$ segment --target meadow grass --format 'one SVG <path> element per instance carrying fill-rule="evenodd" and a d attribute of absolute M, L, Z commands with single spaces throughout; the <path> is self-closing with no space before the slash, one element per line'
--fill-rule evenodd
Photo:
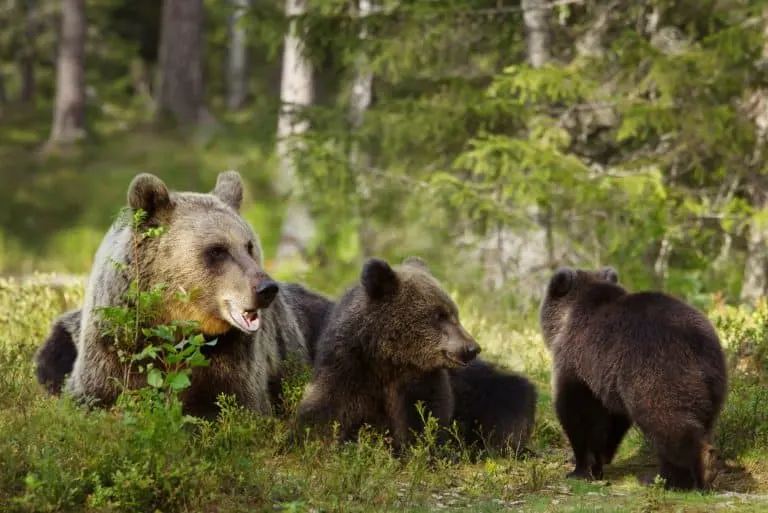
<path fill-rule="evenodd" d="M 655 459 L 636 430 L 630 431 L 613 465 L 607 467 L 604 481 L 589 483 L 568 479 L 570 450 L 552 411 L 549 380 L 549 359 L 535 326 L 510 316 L 490 314 L 482 298 L 458 298 L 465 324 L 483 346 L 483 357 L 525 374 L 537 383 L 539 395 L 537 419 L 531 447 L 538 455 L 518 460 L 495 457 L 449 461 L 429 456 L 428 441 L 420 442 L 402 461 L 391 458 L 380 437 L 370 433 L 361 443 L 342 446 L 309 441 L 299 446 L 289 443 L 289 425 L 285 420 L 257 417 L 224 400 L 224 411 L 215 422 L 187 421 L 176 408 L 165 408 L 152 396 L 142 392 L 125 397 L 115 409 L 85 412 L 66 398 L 47 398 L 33 379 L 32 357 L 56 315 L 81 303 L 82 285 L 55 286 L 0 279 L 0 457 L 0 512 L 132 511 L 139 512 L 342 511 L 346 512 L 395 511 L 659 511 L 768 510 L 768 408 L 764 353 L 768 309 L 762 304 L 757 313 L 723 307 L 711 313 L 733 358 L 732 388 L 716 440 L 728 457 L 729 467 L 718 476 L 713 493 L 679 493 L 640 485 L 636 476 L 655 473 Z M 300 381 L 290 385 L 300 390 Z"/>

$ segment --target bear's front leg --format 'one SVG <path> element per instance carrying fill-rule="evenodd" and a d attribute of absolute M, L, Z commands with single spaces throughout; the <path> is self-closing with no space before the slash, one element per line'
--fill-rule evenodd
<path fill-rule="evenodd" d="M 589 479 L 602 479 L 603 471 L 602 453 L 598 428 L 603 424 L 607 412 L 600 402 L 583 382 L 574 378 L 558 377 L 555 386 L 555 408 L 556 414 L 568 438 L 574 453 L 576 468 L 566 476 Z"/>

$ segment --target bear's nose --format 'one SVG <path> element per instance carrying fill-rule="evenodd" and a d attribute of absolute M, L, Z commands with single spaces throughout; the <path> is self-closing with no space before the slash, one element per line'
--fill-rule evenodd
<path fill-rule="evenodd" d="M 279 286 L 274 280 L 263 280 L 256 288 L 256 295 L 259 309 L 268 307 L 275 298 L 279 291 Z"/>
<path fill-rule="evenodd" d="M 462 358 L 464 362 L 468 362 L 472 360 L 477 357 L 477 355 L 481 352 L 481 348 L 478 343 L 474 343 L 465 347 L 462 353 Z"/>

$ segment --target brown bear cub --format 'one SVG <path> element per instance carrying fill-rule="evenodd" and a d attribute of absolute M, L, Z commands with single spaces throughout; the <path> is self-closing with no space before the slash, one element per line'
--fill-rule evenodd
<path fill-rule="evenodd" d="M 464 367 L 478 355 L 480 347 L 460 323 L 456 305 L 420 259 L 412 257 L 394 268 L 381 259 L 369 259 L 363 266 L 360 281 L 344 294 L 332 311 L 317 345 L 314 374 L 306 389 L 298 409 L 297 420 L 299 427 L 314 427 L 324 432 L 336 420 L 340 425 L 340 440 L 345 441 L 355 439 L 358 429 L 366 424 L 381 432 L 388 431 L 393 440 L 393 447 L 397 453 L 410 442 L 413 432 L 424 428 L 416 406 L 416 401 L 423 401 L 425 412 L 435 417 L 441 426 L 448 426 L 453 416 L 454 404 L 448 368 Z"/>
<path fill-rule="evenodd" d="M 477 358 L 464 367 L 449 370 L 455 401 L 454 419 L 457 424 L 462 441 L 468 448 L 514 456 L 530 453 L 526 446 L 534 427 L 537 397 L 536 386 L 523 376 L 516 373 L 501 370 L 487 361 Z"/>
<path fill-rule="evenodd" d="M 708 487 L 708 458 L 713 428 L 724 404 L 728 383 L 724 354 L 717 333 L 704 314 L 683 302 L 661 292 L 628 292 L 618 284 L 618 273 L 609 267 L 596 272 L 562 267 L 550 278 L 540 309 L 540 324 L 545 343 L 553 357 L 552 379 L 555 411 L 573 449 L 576 467 L 568 476 L 602 479 L 603 465 L 611 461 L 627 430 L 634 423 L 655 447 L 660 463 L 659 473 L 668 489 L 702 489 Z"/>

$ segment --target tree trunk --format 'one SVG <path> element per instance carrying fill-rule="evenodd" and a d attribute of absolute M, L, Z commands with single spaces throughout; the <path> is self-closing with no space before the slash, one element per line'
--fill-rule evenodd
<path fill-rule="evenodd" d="M 29 103 L 34 97 L 36 87 L 35 72 L 35 51 L 36 25 L 36 4 L 34 0 L 27 0 L 24 5 L 25 9 L 25 27 L 21 51 L 18 62 L 21 82 L 20 102 Z"/>
<path fill-rule="evenodd" d="M 756 213 L 748 229 L 747 251 L 740 298 L 742 302 L 752 303 L 765 296 L 768 291 L 768 223 L 760 219 L 765 217 L 768 203 L 767 181 L 759 174 L 764 165 L 765 156 L 763 148 L 768 138 L 768 90 L 760 88 L 751 92 L 743 108 L 746 114 L 755 124 L 757 139 L 750 164 L 749 181 L 750 197 L 753 209 Z M 763 28 L 764 43 L 761 59 L 757 66 L 768 66 L 768 8 L 763 13 Z"/>
<path fill-rule="evenodd" d="M 304 47 L 295 22 L 291 22 L 284 43 L 281 83 L 281 112 L 278 120 L 277 137 L 277 150 L 280 172 L 275 184 L 277 192 L 282 195 L 290 195 L 282 228 L 281 239 L 277 248 L 277 260 L 282 263 L 287 260 L 300 263 L 306 255 L 306 250 L 316 231 L 315 223 L 311 216 L 308 207 L 301 199 L 301 185 L 296 175 L 296 165 L 291 152 L 300 148 L 290 137 L 304 133 L 310 129 L 307 121 L 297 119 L 297 115 L 302 108 L 310 106 L 313 100 L 313 77 L 310 63 L 303 54 Z M 286 0 L 286 16 L 298 16 L 306 11 L 306 0 Z"/>
<path fill-rule="evenodd" d="M 520 299 L 534 300 L 537 293 L 536 283 L 546 279 L 546 273 L 555 266 L 558 256 L 553 223 L 554 213 L 549 206 L 536 205 L 528 209 L 528 215 L 538 225 L 529 229 L 514 229 L 501 223 L 495 224 L 477 245 L 484 268 L 484 286 L 495 290 L 506 284 L 509 277 L 516 276 L 515 292 Z M 549 26 L 549 8 L 547 0 L 522 0 L 523 18 L 526 33 L 527 61 L 533 68 L 538 68 L 550 61 Z"/>
<path fill-rule="evenodd" d="M 205 105 L 203 75 L 203 0 L 165 0 L 163 5 L 160 48 L 159 53 L 159 84 L 157 90 L 157 117 L 168 116 L 181 125 L 195 125 L 211 121 L 210 114 Z"/>
<path fill-rule="evenodd" d="M 522 4 L 524 25 L 526 29 L 527 47 L 527 57 L 529 62 L 534 68 L 538 68 L 544 65 L 550 59 L 549 28 L 548 18 L 549 8 L 547 0 L 523 0 Z"/>
<path fill-rule="evenodd" d="M 358 130 L 363 124 L 364 116 L 372 101 L 372 94 L 373 74 L 369 67 L 370 60 L 365 51 L 360 51 L 356 60 L 356 68 L 351 91 L 349 118 L 351 130 Z M 370 156 L 356 143 L 351 146 L 350 161 L 350 166 L 355 174 L 356 182 L 356 191 L 358 195 L 360 205 L 367 206 L 370 196 L 370 189 L 368 185 L 368 181 L 371 163 Z M 358 212 L 360 226 L 358 232 L 362 256 L 367 257 L 374 253 L 375 237 L 374 231 L 370 229 L 367 212 L 363 211 Z M 372 0 L 359 0 L 358 11 L 358 17 L 363 19 L 372 14 L 375 7 Z M 367 30 L 364 26 L 360 32 L 359 37 L 361 41 L 367 40 L 368 36 Z"/>
<path fill-rule="evenodd" d="M 72 142 L 84 136 L 85 108 L 85 85 L 84 74 L 86 31 L 85 0 L 62 0 L 61 11 L 61 34 L 59 42 L 59 53 L 57 61 L 57 73 L 56 94 L 52 130 L 49 141 L 55 144 Z"/>
<path fill-rule="evenodd" d="M 753 304 L 759 299 L 765 296 L 768 291 L 768 224 L 764 221 L 758 222 L 754 218 L 749 227 L 747 242 L 747 251 L 740 300 L 744 302 Z M 752 203 L 758 214 L 765 214 L 765 209 L 768 204 L 768 199 L 763 189 L 755 187 L 752 192 Z"/>
<path fill-rule="evenodd" d="M 248 8 L 248 0 L 233 0 L 234 11 L 230 19 L 230 46 L 228 60 L 228 88 L 227 103 L 229 110 L 234 111 L 241 109 L 244 105 L 248 90 L 247 48 L 246 33 L 240 21 Z"/>

